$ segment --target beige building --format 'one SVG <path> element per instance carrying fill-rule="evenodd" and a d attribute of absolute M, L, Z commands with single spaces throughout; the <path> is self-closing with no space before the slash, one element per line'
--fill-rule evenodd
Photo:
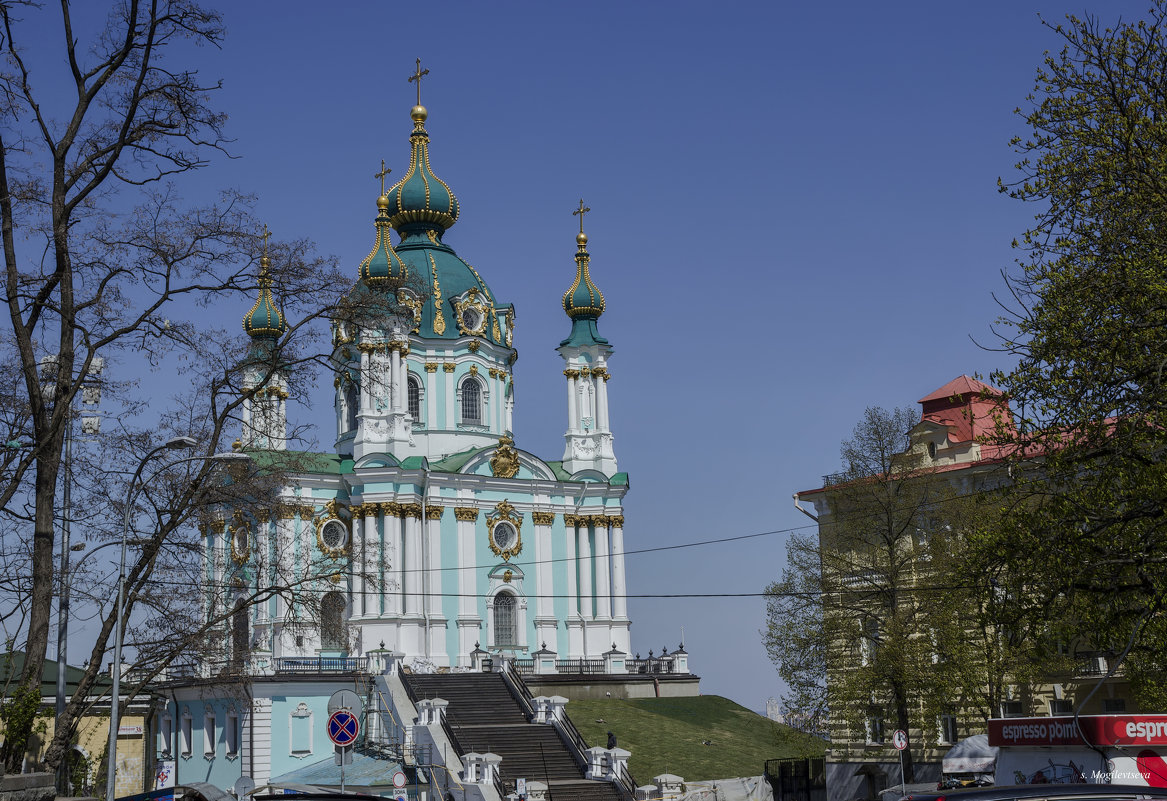
<path fill-rule="evenodd" d="M 834 638 L 827 650 L 828 697 L 831 710 L 826 770 L 828 800 L 875 798 L 879 790 L 901 782 L 900 756 L 892 741 L 897 717 L 873 691 L 870 710 L 841 710 L 839 698 L 831 698 L 831 687 L 843 676 L 867 665 L 880 638 L 878 613 L 864 617 L 861 605 L 877 603 L 879 571 L 859 567 L 872 557 L 840 558 L 839 548 L 854 550 L 865 547 L 852 538 L 841 545 L 834 523 L 846 501 L 844 485 L 827 478 L 823 487 L 795 494 L 795 501 L 804 512 L 811 505 L 819 522 L 819 545 L 823 564 L 825 614 L 856 615 L 856 638 Z M 1109 670 L 1108 654 L 1092 651 L 1086 640 L 1064 644 L 1044 669 L 1020 678 L 1008 678 L 999 688 L 999 702 L 974 708 L 967 705 L 939 709 L 908 698 L 909 746 L 916 783 L 940 780 L 942 757 L 956 741 L 987 731 L 986 718 L 1070 714 L 1077 708 L 1084 714 L 1138 712 L 1129 699 L 1129 686 L 1120 672 L 1105 683 L 1084 706 L 1076 706 Z M 1010 411 L 999 390 L 963 375 L 921 399 L 921 419 L 907 434 L 905 449 L 892 458 L 892 465 L 910 463 L 945 485 L 953 496 L 962 496 L 1009 481 L 1002 448 L 988 442 L 997 424 L 1011 425 Z M 918 524 L 901 533 L 901 540 L 888 546 L 903 562 L 898 578 L 907 591 L 890 597 L 910 597 L 913 585 L 932 582 L 934 556 L 927 546 L 930 520 L 922 504 Z M 921 650 L 916 664 L 939 663 L 939 650 L 920 633 L 915 639 Z M 920 631 L 926 632 L 929 598 L 922 597 Z M 828 585 L 840 588 L 835 594 L 826 591 Z"/>

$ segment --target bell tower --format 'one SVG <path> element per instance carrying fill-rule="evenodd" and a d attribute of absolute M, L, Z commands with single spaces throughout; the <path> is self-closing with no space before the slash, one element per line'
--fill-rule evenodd
<path fill-rule="evenodd" d="M 252 339 L 244 370 L 243 383 L 244 394 L 242 409 L 243 420 L 241 442 L 244 448 L 271 450 L 286 450 L 287 429 L 286 425 L 287 375 L 279 361 L 277 343 L 288 328 L 283 314 L 272 295 L 271 260 L 268 255 L 267 244 L 270 233 L 265 225 L 263 237 L 263 250 L 258 278 L 259 296 L 243 320 L 244 329 Z"/>
<path fill-rule="evenodd" d="M 566 363 L 564 372 L 568 389 L 568 422 L 563 467 L 570 474 L 586 469 L 595 469 L 608 476 L 617 472 L 607 403 L 608 360 L 613 350 L 608 341 L 599 334 L 596 322 L 606 308 L 603 295 L 591 279 L 589 271 L 590 256 L 587 250 L 588 237 L 583 230 L 584 215 L 590 211 L 580 199 L 579 207 L 572 214 L 580 217 L 580 230 L 576 237 L 576 278 L 564 295 L 562 305 L 572 324 L 571 334 L 557 348 Z"/>

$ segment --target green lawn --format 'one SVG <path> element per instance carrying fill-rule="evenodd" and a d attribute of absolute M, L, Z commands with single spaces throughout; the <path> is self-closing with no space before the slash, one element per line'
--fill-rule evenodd
<path fill-rule="evenodd" d="M 664 773 L 673 773 L 691 781 L 761 775 L 766 759 L 802 756 L 824 756 L 826 742 L 774 722 L 722 697 L 707 695 L 693 697 L 626 700 L 611 699 L 569 702 L 566 709 L 589 746 L 606 745 L 608 730 L 616 734 L 619 746 L 631 752 L 629 767 L 638 784 L 648 784 L 652 777 Z"/>

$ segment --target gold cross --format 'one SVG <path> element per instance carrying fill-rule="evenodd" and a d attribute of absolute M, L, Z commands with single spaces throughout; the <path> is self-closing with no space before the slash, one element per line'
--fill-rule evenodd
<path fill-rule="evenodd" d="M 591 211 L 590 207 L 585 207 L 584 202 L 581 198 L 579 204 L 579 208 L 572 212 L 573 216 L 578 215 L 580 218 L 580 233 L 583 234 L 583 223 L 585 214 Z"/>
<path fill-rule="evenodd" d="M 272 235 L 268 228 L 266 224 L 264 226 L 264 232 L 262 236 L 263 244 L 263 252 L 265 256 L 267 255 L 268 245 L 268 240 Z"/>
<path fill-rule="evenodd" d="M 381 196 L 385 195 L 384 179 L 391 171 L 390 169 L 386 168 L 384 158 L 381 161 L 381 171 L 373 176 L 380 179 L 381 183 Z"/>
<path fill-rule="evenodd" d="M 417 101 L 416 105 L 420 106 L 421 104 L 420 96 L 421 78 L 429 73 L 428 68 L 424 70 L 421 69 L 420 57 L 416 61 L 416 73 L 410 77 L 408 81 L 417 83 Z"/>

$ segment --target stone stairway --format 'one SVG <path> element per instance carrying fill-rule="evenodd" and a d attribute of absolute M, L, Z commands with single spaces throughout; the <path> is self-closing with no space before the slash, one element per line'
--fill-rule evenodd
<path fill-rule="evenodd" d="M 501 758 L 500 772 L 504 785 L 510 790 L 518 778 L 547 783 L 553 801 L 621 801 L 621 793 L 613 783 L 586 779 L 583 770 L 553 725 L 529 723 L 522 705 L 512 694 L 501 675 L 496 673 L 460 673 L 452 674 L 403 675 L 404 684 L 415 701 L 430 698 L 442 698 L 449 702 L 445 713 L 461 754 L 473 752 L 498 754 Z"/>

